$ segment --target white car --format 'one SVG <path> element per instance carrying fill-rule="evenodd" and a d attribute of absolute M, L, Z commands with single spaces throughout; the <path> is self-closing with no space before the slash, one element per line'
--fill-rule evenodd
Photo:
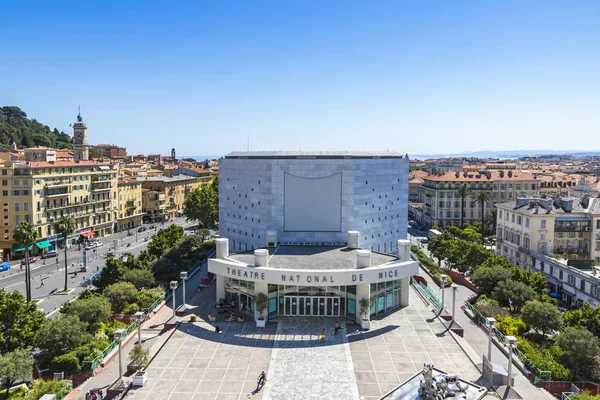
<path fill-rule="evenodd" d="M 87 250 L 91 250 L 96 248 L 97 247 L 96 243 L 91 243 L 87 245 L 86 245 L 84 249 Z"/>
<path fill-rule="evenodd" d="M 99 241 L 97 242 L 95 242 L 96 247 L 100 247 L 104 246 L 104 243 L 103 243 Z"/>

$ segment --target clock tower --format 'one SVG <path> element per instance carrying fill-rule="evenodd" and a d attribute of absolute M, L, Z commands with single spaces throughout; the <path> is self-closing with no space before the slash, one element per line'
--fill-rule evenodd
<path fill-rule="evenodd" d="M 74 133 L 73 140 L 73 156 L 75 161 L 85 160 L 89 160 L 89 148 L 86 131 L 87 131 L 87 127 L 82 118 L 80 111 L 77 117 L 77 122 L 73 124 L 73 129 Z"/>

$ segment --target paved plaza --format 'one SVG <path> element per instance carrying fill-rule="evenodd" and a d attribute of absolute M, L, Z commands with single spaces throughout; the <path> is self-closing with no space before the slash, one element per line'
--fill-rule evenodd
<path fill-rule="evenodd" d="M 419 371 L 425 362 L 433 362 L 438 369 L 457 374 L 466 380 L 474 381 L 480 378 L 480 373 L 449 333 L 440 335 L 445 329 L 438 319 L 430 321 L 433 315 L 431 311 L 411 288 L 410 305 L 371 323 L 371 330 L 363 333 L 356 324 L 339 319 L 342 329 L 339 336 L 333 336 L 335 318 L 280 318 L 263 329 L 256 328 L 254 322 L 182 323 L 153 360 L 148 369 L 148 381 L 145 387 L 129 391 L 127 398 L 138 400 L 271 399 L 276 400 L 301 399 L 305 400 L 354 399 L 374 400 L 379 398 Z M 263 370 L 267 372 L 267 384 L 260 392 L 255 393 L 257 377 Z M 320 342 L 319 335 L 322 328 L 326 328 L 326 341 Z M 221 333 L 214 333 L 214 324 L 220 327 Z"/>

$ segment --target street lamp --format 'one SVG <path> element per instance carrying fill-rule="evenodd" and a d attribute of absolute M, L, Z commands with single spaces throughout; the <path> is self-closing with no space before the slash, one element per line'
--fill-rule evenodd
<path fill-rule="evenodd" d="M 444 307 L 445 303 L 444 304 L 445 288 L 445 283 L 448 277 L 444 274 L 440 275 L 440 279 L 442 288 L 442 290 L 441 306 L 440 315 L 443 311 Z"/>
<path fill-rule="evenodd" d="M 119 378 L 120 380 L 123 375 L 122 364 L 122 342 L 124 338 L 125 334 L 125 329 L 120 328 L 122 329 L 116 329 L 114 332 L 114 339 L 118 342 L 119 362 Z"/>
<path fill-rule="evenodd" d="M 180 272 L 180 277 L 182 281 L 183 293 L 183 306 L 185 310 L 187 308 L 186 301 L 186 278 L 188 277 L 188 273 L 184 271 Z"/>
<path fill-rule="evenodd" d="M 456 296 L 458 288 L 458 285 L 454 284 L 452 284 L 451 287 L 453 293 L 452 304 L 452 319 L 453 323 L 455 319 L 455 314 Z"/>
<path fill-rule="evenodd" d="M 492 317 L 488 317 L 486 318 L 487 324 L 489 338 L 488 343 L 488 361 L 490 361 L 491 363 L 492 345 L 493 329 L 495 325 L 496 321 L 496 319 Z"/>
<path fill-rule="evenodd" d="M 516 348 L 517 344 L 517 339 L 513 336 L 507 336 L 505 337 L 508 343 L 509 356 L 508 361 L 508 387 L 512 387 L 512 360 L 513 348 Z"/>
<path fill-rule="evenodd" d="M 141 311 L 139 311 L 134 314 L 135 320 L 138 324 L 138 345 L 142 346 L 141 345 L 142 343 L 141 336 L 141 325 L 145 318 L 145 313 Z"/>
<path fill-rule="evenodd" d="M 176 304 L 175 293 L 178 286 L 178 282 L 176 281 L 171 281 L 170 283 L 170 287 L 172 290 L 172 301 L 173 313 L 173 317 L 177 316 L 176 315 Z"/>

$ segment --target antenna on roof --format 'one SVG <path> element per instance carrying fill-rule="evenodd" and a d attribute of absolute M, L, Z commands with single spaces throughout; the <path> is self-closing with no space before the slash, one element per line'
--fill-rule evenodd
<path fill-rule="evenodd" d="M 250 140 L 249 142 L 250 138 L 249 140 L 249 133 L 247 136 L 247 151 L 249 151 L 249 146 Z"/>

